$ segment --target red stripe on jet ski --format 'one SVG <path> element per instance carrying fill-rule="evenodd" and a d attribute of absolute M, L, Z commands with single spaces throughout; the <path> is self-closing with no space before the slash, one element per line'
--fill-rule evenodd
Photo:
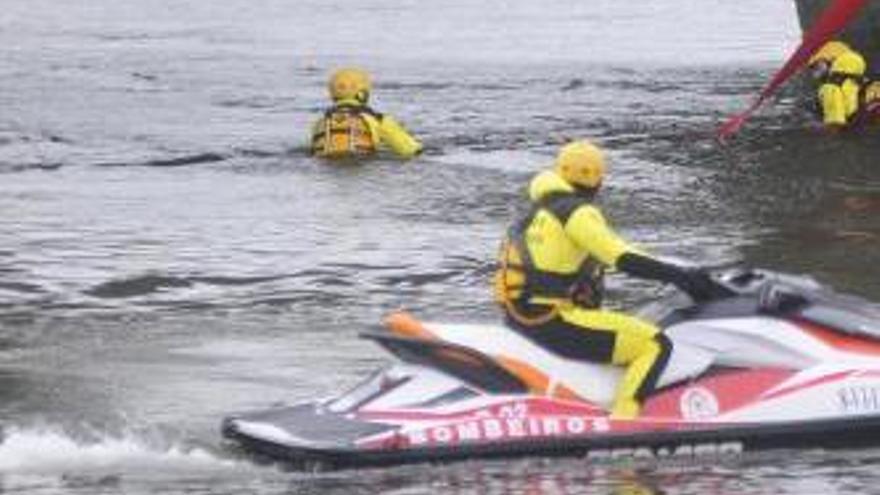
<path fill-rule="evenodd" d="M 358 419 L 372 421 L 440 421 L 459 420 L 479 416 L 502 416 L 506 414 L 519 413 L 542 415 L 579 416 L 606 416 L 606 412 L 593 404 L 585 402 L 572 402 L 556 399 L 548 399 L 536 397 L 524 397 L 520 399 L 512 399 L 508 397 L 502 401 L 493 404 L 451 412 L 440 412 L 415 409 L 399 410 L 385 410 L 359 411 L 356 415 Z"/>
<path fill-rule="evenodd" d="M 567 415 L 491 416 L 483 415 L 430 425 L 419 425 L 399 431 L 397 436 L 385 433 L 357 442 L 359 448 L 397 449 L 475 445 L 485 446 L 540 441 L 561 441 L 577 439 L 600 439 L 604 437 L 650 433 L 654 434 L 704 429 L 705 424 L 684 422 L 675 420 L 660 421 L 656 420 L 612 420 L 607 417 Z M 712 424 L 714 428 L 727 426 L 723 424 Z"/>
<path fill-rule="evenodd" d="M 766 401 L 790 394 L 805 389 L 845 379 L 856 373 L 856 371 L 844 371 L 827 375 L 776 390 L 761 397 L 762 401 Z"/>
<path fill-rule="evenodd" d="M 642 416 L 660 418 L 706 419 L 756 403 L 762 398 L 762 394 L 783 382 L 795 373 L 785 370 L 737 370 L 724 372 L 703 378 L 692 384 L 677 386 L 647 399 Z"/>
<path fill-rule="evenodd" d="M 828 346 L 841 351 L 865 355 L 880 356 L 880 342 L 870 339 L 842 333 L 834 331 L 807 321 L 795 321 L 796 324 L 809 335 L 815 338 Z"/>

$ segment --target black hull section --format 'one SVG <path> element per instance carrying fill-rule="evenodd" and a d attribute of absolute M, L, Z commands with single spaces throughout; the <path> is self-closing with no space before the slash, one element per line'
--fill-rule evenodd
<path fill-rule="evenodd" d="M 319 467 L 334 469 L 387 466 L 414 463 L 459 461 L 478 458 L 489 459 L 528 457 L 589 457 L 598 459 L 619 458 L 679 458 L 728 457 L 743 452 L 789 449 L 841 449 L 874 447 L 880 445 L 880 417 L 864 417 L 855 419 L 812 421 L 769 426 L 747 427 L 729 427 L 721 429 L 612 435 L 590 438 L 567 438 L 424 448 L 389 451 L 362 451 L 344 448 L 315 449 L 283 446 L 244 435 L 232 428 L 228 421 L 224 423 L 223 434 L 250 452 L 293 467 Z"/>
<path fill-rule="evenodd" d="M 880 2 L 870 1 L 863 9 L 857 18 L 845 29 L 840 38 L 844 40 L 863 53 L 869 61 L 869 70 L 875 74 L 880 63 Z M 832 0 L 795 0 L 801 27 L 804 31 L 808 30 L 821 12 L 830 4 Z"/>

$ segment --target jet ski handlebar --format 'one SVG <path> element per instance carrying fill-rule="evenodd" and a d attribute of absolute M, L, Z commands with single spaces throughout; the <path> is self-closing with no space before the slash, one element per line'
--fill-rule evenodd
<path fill-rule="evenodd" d="M 675 278 L 669 281 L 682 292 L 686 294 L 694 303 L 705 303 L 734 296 L 738 291 L 730 287 L 728 283 L 717 274 L 708 269 L 696 267 L 698 268 L 676 268 L 675 272 Z"/>
<path fill-rule="evenodd" d="M 786 293 L 770 289 L 783 285 L 788 286 L 792 285 L 812 288 L 815 282 L 811 279 L 745 267 L 735 268 L 691 268 L 686 270 L 686 275 L 681 283 L 674 284 L 685 293 L 696 303 L 706 303 L 737 296 L 754 295 L 767 302 L 768 308 L 772 306 L 787 306 L 790 301 L 786 298 L 778 297 Z"/>
<path fill-rule="evenodd" d="M 715 299 L 736 296 L 757 296 L 761 302 L 761 306 L 769 310 L 775 308 L 781 310 L 802 304 L 804 300 L 800 294 L 804 291 L 810 292 L 820 289 L 820 284 L 814 279 L 809 277 L 776 272 L 768 270 L 745 267 L 717 269 L 706 270 L 712 280 L 717 292 Z"/>

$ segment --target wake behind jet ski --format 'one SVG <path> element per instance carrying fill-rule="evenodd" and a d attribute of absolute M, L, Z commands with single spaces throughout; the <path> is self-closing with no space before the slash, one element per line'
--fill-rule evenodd
<path fill-rule="evenodd" d="M 333 467 L 363 466 L 487 457 L 547 456 L 586 456 L 592 458 L 643 457 L 724 456 L 762 449 L 859 447 L 880 444 L 880 306 L 855 297 L 836 294 L 810 279 L 765 271 L 733 270 L 716 274 L 714 279 L 734 295 L 696 304 L 676 293 L 644 307 L 638 315 L 657 324 L 674 345 L 669 361 L 638 419 L 614 419 L 609 412 L 621 369 L 567 359 L 544 349 L 504 325 L 425 323 L 403 313 L 388 318 L 386 331 L 363 334 L 399 359 L 348 392 L 326 399 L 232 416 L 223 421 L 223 434 L 254 453 L 287 463 L 316 463 Z"/>

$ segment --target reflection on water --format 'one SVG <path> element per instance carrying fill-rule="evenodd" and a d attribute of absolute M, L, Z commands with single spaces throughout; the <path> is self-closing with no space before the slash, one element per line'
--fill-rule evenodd
<path fill-rule="evenodd" d="M 747 454 L 741 459 L 705 462 L 695 459 L 676 461 L 620 461 L 597 465 L 584 460 L 556 459 L 472 463 L 432 466 L 416 466 L 394 469 L 359 471 L 355 482 L 347 474 L 317 474 L 291 481 L 287 493 L 377 493 L 376 487 L 382 487 L 382 493 L 434 493 L 494 495 L 498 494 L 547 495 L 661 495 L 685 494 L 726 495 L 732 493 L 767 495 L 782 493 L 819 493 L 832 495 L 868 491 L 878 476 L 870 469 L 877 461 L 877 452 L 863 453 L 859 455 L 815 452 L 799 453 L 784 452 L 772 454 Z M 787 457 L 789 469 L 778 468 Z"/>

